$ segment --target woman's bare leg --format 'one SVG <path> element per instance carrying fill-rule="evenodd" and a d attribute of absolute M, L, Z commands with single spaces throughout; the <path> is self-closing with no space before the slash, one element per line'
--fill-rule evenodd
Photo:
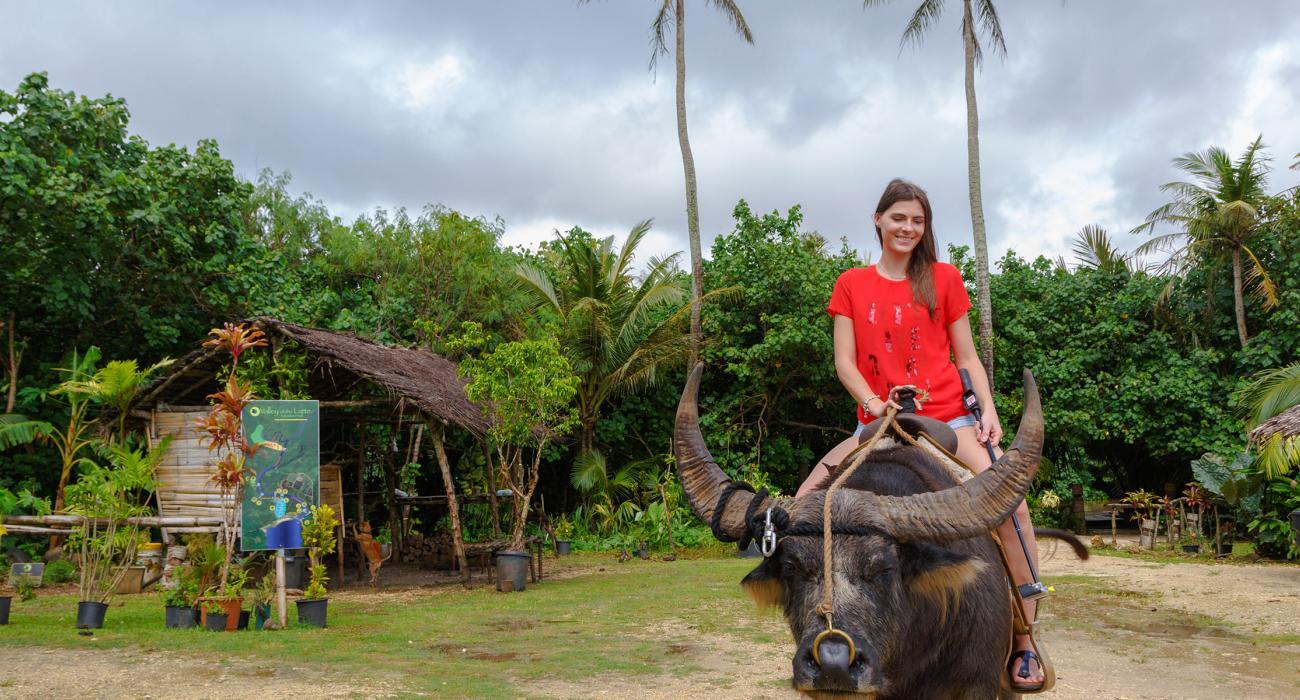
<path fill-rule="evenodd" d="M 996 528 L 1009 562 L 1013 581 L 1017 585 L 1032 582 L 1032 576 L 1013 524 L 1009 518 Z M 986 447 L 978 442 L 976 427 L 956 428 L 958 439 L 957 457 L 979 474 L 992 466 Z M 1021 501 L 1015 512 L 1028 551 L 1033 560 L 1034 569 L 1038 570 L 1038 550 L 1026 502 Z M 1032 685 L 1042 682 L 1043 676 L 1041 669 L 1037 664 L 1031 664 L 1031 676 L 1025 680 L 1024 685 Z M 1023 600 L 1023 609 L 1026 620 L 1032 623 L 1035 619 L 1036 601 Z M 1032 649 L 1028 635 L 1016 635 L 1014 647 L 1016 651 Z M 996 454 L 1001 455 L 1001 451 L 995 447 Z"/>
<path fill-rule="evenodd" d="M 796 496 L 801 496 L 812 490 L 825 479 L 829 471 L 828 466 L 838 466 L 853 448 L 858 445 L 859 439 L 856 435 L 846 439 L 831 449 L 814 467 L 807 478 L 798 489 Z"/>

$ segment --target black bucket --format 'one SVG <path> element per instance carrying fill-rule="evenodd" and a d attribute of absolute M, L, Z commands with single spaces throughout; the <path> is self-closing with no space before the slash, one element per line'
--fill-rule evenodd
<path fill-rule="evenodd" d="M 571 553 L 572 542 L 568 540 L 556 540 L 555 545 L 557 555 L 567 555 Z"/>
<path fill-rule="evenodd" d="M 237 622 L 237 630 L 246 630 L 248 627 L 250 616 L 250 611 L 246 610 L 241 610 Z"/>
<path fill-rule="evenodd" d="M 296 601 L 299 623 L 319 627 L 326 627 L 327 617 L 327 607 L 328 599 L 300 600 Z"/>
<path fill-rule="evenodd" d="M 497 581 L 497 590 L 502 590 L 502 581 L 511 581 L 513 591 L 524 591 L 531 558 L 531 554 L 525 551 L 502 550 L 496 553 Z"/>
<path fill-rule="evenodd" d="M 305 588 L 304 583 L 307 561 L 307 557 L 302 555 L 286 555 L 285 560 L 285 587 L 289 589 L 295 589 L 302 590 Z"/>
<path fill-rule="evenodd" d="M 0 596 L 0 625 L 8 625 L 12 599 L 12 596 Z"/>
<path fill-rule="evenodd" d="M 165 611 L 165 626 L 168 628 L 191 628 L 198 624 L 192 608 L 187 606 L 166 606 Z"/>
<path fill-rule="evenodd" d="M 206 629 L 215 632 L 223 632 L 226 628 L 228 619 L 228 615 L 224 613 L 216 613 L 209 611 L 206 615 Z"/>
<path fill-rule="evenodd" d="M 108 606 L 108 604 L 90 601 L 83 601 L 78 603 L 76 625 L 77 629 L 97 629 L 102 628 Z"/>

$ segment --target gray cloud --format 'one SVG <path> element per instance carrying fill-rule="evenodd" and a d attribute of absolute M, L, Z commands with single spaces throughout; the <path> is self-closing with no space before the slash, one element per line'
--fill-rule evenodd
<path fill-rule="evenodd" d="M 47 70 L 54 85 L 89 95 L 111 93 L 129 100 L 134 130 L 156 144 L 214 137 L 247 177 L 263 166 L 295 173 L 295 186 L 311 191 L 342 213 L 437 202 L 474 214 L 504 216 L 513 241 L 534 240 L 569 224 L 620 235 L 638 219 L 657 219 L 656 252 L 685 249 L 682 173 L 676 136 L 671 56 L 662 60 L 657 78 L 646 70 L 654 2 L 520 2 L 367 4 L 271 3 L 173 4 L 32 3 L 13 6 L 0 33 L 0 84 L 11 90 L 28 71 Z M 1261 131 L 1283 166 L 1300 146 L 1293 131 L 1300 60 L 1300 19 L 1285 0 L 1240 5 L 1206 1 L 1109 2 L 1001 3 L 1010 56 L 988 57 L 978 77 L 985 208 L 995 256 L 1010 246 L 1027 255 L 1064 252 L 1075 229 L 1096 222 L 1120 234 L 1163 200 L 1157 185 L 1175 177 L 1170 158 L 1217 143 L 1236 153 Z M 745 45 L 715 10 L 690 2 L 687 28 L 690 128 L 700 179 L 705 240 L 730 229 L 730 211 L 740 196 L 761 211 L 803 204 L 807 227 L 871 251 L 876 244 L 866 218 L 883 184 L 894 175 L 910 176 L 931 191 L 942 242 L 966 243 L 969 238 L 962 62 L 956 2 L 923 46 L 899 48 L 898 36 L 915 3 L 903 0 L 865 12 L 859 3 L 742 2 L 756 45 Z M 1296 184 L 1296 173 L 1278 167 L 1274 187 Z"/>

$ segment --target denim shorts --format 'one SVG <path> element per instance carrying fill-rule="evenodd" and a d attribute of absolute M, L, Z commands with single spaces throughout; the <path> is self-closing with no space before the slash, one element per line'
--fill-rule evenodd
<path fill-rule="evenodd" d="M 977 421 L 972 413 L 967 413 L 947 421 L 948 425 L 955 430 L 966 427 L 973 427 L 977 426 Z M 854 437 L 860 437 L 867 425 L 859 423 L 854 433 Z"/>

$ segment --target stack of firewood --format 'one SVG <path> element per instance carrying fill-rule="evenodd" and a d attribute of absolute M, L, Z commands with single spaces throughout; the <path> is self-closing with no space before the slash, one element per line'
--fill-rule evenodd
<path fill-rule="evenodd" d="M 431 535 L 426 536 L 413 532 L 406 537 L 400 560 L 407 563 L 413 563 L 423 568 L 445 569 L 451 567 L 453 546 L 450 532 L 440 531 Z"/>

